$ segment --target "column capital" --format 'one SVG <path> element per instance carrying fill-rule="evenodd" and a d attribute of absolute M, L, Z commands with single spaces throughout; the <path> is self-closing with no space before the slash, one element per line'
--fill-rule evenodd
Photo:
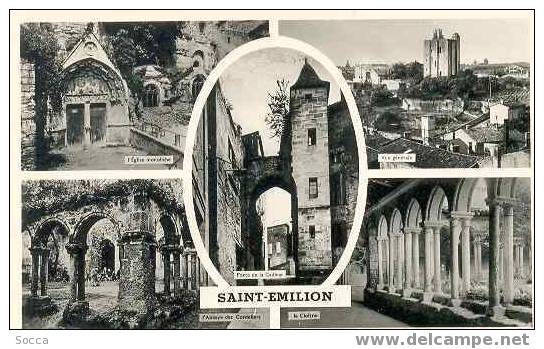
<path fill-rule="evenodd" d="M 498 196 L 497 197 L 490 199 L 489 198 L 485 200 L 486 204 L 490 206 L 510 207 L 517 203 L 519 201 L 515 198 Z"/>
<path fill-rule="evenodd" d="M 406 227 L 404 228 L 403 229 L 405 234 L 416 234 L 421 232 L 421 228 L 415 227 Z"/>
<path fill-rule="evenodd" d="M 68 253 L 71 255 L 87 252 L 86 251 L 88 247 L 88 246 L 75 243 L 67 243 L 65 247 Z"/>
<path fill-rule="evenodd" d="M 450 214 L 450 218 L 453 219 L 458 219 L 462 221 L 464 221 L 472 219 L 474 217 L 474 213 L 472 212 L 456 211 L 452 211 Z"/>

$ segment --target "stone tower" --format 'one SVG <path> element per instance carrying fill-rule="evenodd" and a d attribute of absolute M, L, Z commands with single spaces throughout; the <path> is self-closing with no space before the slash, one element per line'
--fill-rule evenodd
<path fill-rule="evenodd" d="M 296 82 L 290 89 L 290 101 L 291 169 L 296 188 L 298 200 L 298 267 L 299 277 L 317 277 L 328 272 L 332 268 L 331 233 L 331 208 L 329 179 L 328 102 L 330 83 L 326 81 L 321 80 L 310 64 L 306 61 Z"/>
<path fill-rule="evenodd" d="M 424 40 L 424 77 L 445 77 L 457 75 L 460 69 L 460 36 L 458 33 L 454 33 L 450 39 L 444 37 L 441 29 L 435 29 L 432 39 Z"/>

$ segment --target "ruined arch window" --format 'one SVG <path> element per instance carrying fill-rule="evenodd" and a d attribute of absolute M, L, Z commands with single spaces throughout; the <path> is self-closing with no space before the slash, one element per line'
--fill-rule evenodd
<path fill-rule="evenodd" d="M 318 197 L 318 178 L 316 177 L 310 177 L 309 180 L 309 199 L 314 199 Z"/>
<path fill-rule="evenodd" d="M 153 84 L 149 84 L 144 88 L 143 99 L 143 106 L 146 107 L 157 107 L 159 103 L 159 90 L 157 86 Z"/>

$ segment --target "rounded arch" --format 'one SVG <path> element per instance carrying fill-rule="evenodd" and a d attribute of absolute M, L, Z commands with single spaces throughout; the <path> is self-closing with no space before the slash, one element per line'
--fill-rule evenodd
<path fill-rule="evenodd" d="M 114 69 L 107 64 L 95 58 L 89 57 L 75 62 L 64 68 L 61 74 L 62 85 L 66 93 L 66 96 L 82 94 L 83 93 L 91 93 L 108 94 L 111 100 L 125 102 L 128 100 L 128 90 L 125 82 L 120 74 Z M 84 85 L 78 79 L 82 77 L 91 77 L 95 78 L 95 83 L 91 86 Z M 85 89 L 92 89 L 92 91 L 82 91 Z"/>
<path fill-rule="evenodd" d="M 179 231 L 176 221 L 171 214 L 167 213 L 162 213 L 158 219 L 158 223 L 161 227 L 163 233 L 162 237 L 164 238 L 164 244 L 171 245 L 176 245 L 180 244 L 181 237 Z M 157 241 L 161 238 L 157 235 Z"/>
<path fill-rule="evenodd" d="M 481 179 L 475 178 L 465 178 L 460 180 L 456 187 L 452 204 L 453 211 L 464 212 L 470 212 L 472 205 L 472 199 L 474 190 L 477 184 Z"/>
<path fill-rule="evenodd" d="M 425 216 L 427 221 L 437 222 L 443 220 L 442 213 L 442 209 L 446 204 L 449 211 L 449 202 L 446 193 L 442 187 L 437 185 L 432 190 L 429 197 L 427 205 L 426 214 Z"/>
<path fill-rule="evenodd" d="M 159 106 L 161 98 L 161 91 L 160 84 L 154 81 L 149 81 L 144 84 L 142 97 L 142 101 L 143 107 L 155 107 Z"/>
<path fill-rule="evenodd" d="M 34 232 L 34 234 L 31 234 L 31 241 L 34 245 L 39 244 L 37 245 L 42 245 L 46 244 L 50 236 L 54 231 L 54 230 L 58 228 L 62 229 L 62 232 L 68 237 L 70 233 L 70 228 L 62 219 L 55 217 L 51 217 L 41 222 Z"/>
<path fill-rule="evenodd" d="M 193 60 L 193 68 L 199 68 L 204 69 L 205 60 L 203 51 L 201 50 L 195 50 L 192 56 Z"/>
<path fill-rule="evenodd" d="M 418 228 L 423 219 L 422 214 L 421 208 L 419 202 L 414 198 L 412 198 L 409 203 L 408 206 L 406 213 L 405 223 L 405 227 L 416 228 Z"/>
<path fill-rule="evenodd" d="M 382 214 L 379 219 L 378 224 L 378 236 L 384 236 L 384 237 L 388 235 L 389 231 L 388 227 L 388 223 L 384 215 Z"/>
<path fill-rule="evenodd" d="M 107 219 L 112 223 L 115 228 L 117 234 L 116 239 L 120 238 L 120 232 L 121 232 L 119 224 L 116 220 L 109 215 L 103 212 L 92 212 L 87 214 L 79 220 L 75 227 L 72 235 L 70 238 L 70 242 L 79 244 L 85 246 L 87 242 L 87 237 L 90 230 L 97 222 L 103 219 Z"/>
<path fill-rule="evenodd" d="M 399 209 L 395 208 L 392 213 L 391 215 L 390 226 L 390 232 L 391 234 L 395 233 L 399 233 L 403 227 L 402 220 L 402 216 Z"/>
<path fill-rule="evenodd" d="M 497 191 L 496 191 L 498 196 L 508 198 L 514 198 L 516 192 L 517 178 L 499 178 L 497 181 Z"/>

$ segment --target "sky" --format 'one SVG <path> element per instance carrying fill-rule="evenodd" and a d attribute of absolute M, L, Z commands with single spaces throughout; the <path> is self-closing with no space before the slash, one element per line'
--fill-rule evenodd
<path fill-rule="evenodd" d="M 332 81 L 332 77 L 323 66 L 311 58 L 298 51 L 284 48 L 270 48 L 249 53 L 231 65 L 221 74 L 220 81 L 223 93 L 233 107 L 232 114 L 233 118 L 242 128 L 242 135 L 260 130 L 265 155 L 276 155 L 279 149 L 279 139 L 272 139 L 270 130 L 264 121 L 268 111 L 268 92 L 276 91 L 276 80 L 284 78 L 291 84 L 295 84 L 306 57 L 322 80 Z M 339 101 L 340 97 L 339 87 L 331 82 L 331 90 L 329 98 L 329 104 Z"/>
<path fill-rule="evenodd" d="M 295 84 L 306 57 L 322 80 L 333 81 L 332 77 L 323 66 L 311 58 L 298 51 L 284 48 L 269 48 L 247 54 L 228 67 L 221 75 L 220 80 L 222 91 L 226 98 L 233 105 L 232 114 L 234 121 L 242 127 L 242 134 L 260 131 L 265 155 L 276 155 L 279 150 L 279 139 L 272 139 L 270 130 L 264 121 L 268 111 L 268 92 L 276 90 L 276 80 L 284 78 L 291 84 Z M 273 188 L 262 194 L 263 206 L 265 210 L 264 225 L 266 227 L 284 223 L 289 223 L 291 219 L 290 204 L 290 194 L 281 189 Z M 340 100 L 340 89 L 335 83 L 331 83 L 331 91 L 329 97 L 329 105 Z"/>
<path fill-rule="evenodd" d="M 487 57 L 490 63 L 503 63 L 525 61 L 530 63 L 531 55 L 530 25 L 526 20 L 518 19 L 462 19 L 460 20 L 371 20 L 289 21 L 281 21 L 279 25 L 280 34 L 305 41 L 319 49 L 338 65 L 345 65 L 347 58 L 353 63 L 389 63 L 417 61 L 423 62 L 423 40 L 431 38 L 435 28 L 442 28 L 444 35 L 449 38 L 454 32 L 460 33 L 461 41 L 461 63 L 471 63 L 475 60 L 482 62 Z"/>

